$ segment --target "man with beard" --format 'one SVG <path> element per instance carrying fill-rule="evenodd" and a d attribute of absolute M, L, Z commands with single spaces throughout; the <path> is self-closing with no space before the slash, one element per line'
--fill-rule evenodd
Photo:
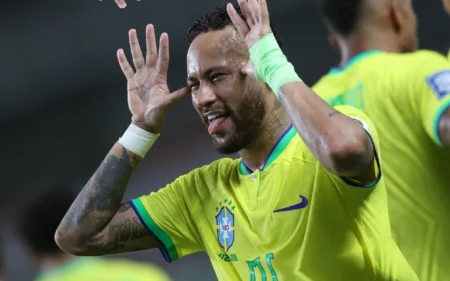
<path fill-rule="evenodd" d="M 239 6 L 220 6 L 197 20 L 187 33 L 190 44 L 187 56 L 188 87 L 169 94 L 166 78 L 169 58 L 167 34 L 162 34 L 158 55 L 153 26 L 147 26 L 147 59 L 142 56 L 135 30 L 130 30 L 130 44 L 136 71 L 131 68 L 122 50 L 118 50 L 118 59 L 128 82 L 128 99 L 133 123 L 108 155 L 74 202 L 57 230 L 56 241 L 65 251 L 79 255 L 103 255 L 158 247 L 169 262 L 198 251 L 205 251 L 210 258 L 219 280 L 396 280 L 413 281 L 417 279 L 393 241 L 389 226 L 385 185 L 381 177 L 377 133 L 370 120 L 357 109 L 345 106 L 334 109 L 309 89 L 300 79 L 278 45 L 270 26 L 266 1 L 240 0 Z M 223 158 L 180 177 L 157 192 L 137 198 L 128 203 L 121 203 L 128 182 L 134 170 L 158 136 L 169 107 L 176 101 L 190 93 L 194 107 L 206 125 L 217 150 L 225 154 L 239 152 L 240 159 Z"/>
<path fill-rule="evenodd" d="M 341 64 L 337 67 L 333 67 L 312 89 L 333 106 L 342 104 L 355 106 L 364 111 L 373 121 L 378 129 L 384 159 L 383 170 L 387 185 L 390 218 L 394 237 L 405 257 L 423 281 L 433 281 L 450 280 L 450 224 L 448 223 L 450 211 L 450 148 L 450 65 L 447 59 L 439 53 L 417 49 L 416 28 L 416 17 L 412 8 L 411 0 L 319 0 L 321 8 L 330 31 L 330 42 L 341 55 Z"/>

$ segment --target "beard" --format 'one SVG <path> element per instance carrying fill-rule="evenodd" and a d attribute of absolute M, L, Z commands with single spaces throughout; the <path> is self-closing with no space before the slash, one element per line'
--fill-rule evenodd
<path fill-rule="evenodd" d="M 260 133 L 263 120 L 266 114 L 266 103 L 263 91 L 256 85 L 249 89 L 241 103 L 235 112 L 231 112 L 229 117 L 233 124 L 234 130 L 221 138 L 220 142 L 217 138 L 213 137 L 213 143 L 218 153 L 225 154 L 232 154 L 240 151 L 252 143 Z"/>

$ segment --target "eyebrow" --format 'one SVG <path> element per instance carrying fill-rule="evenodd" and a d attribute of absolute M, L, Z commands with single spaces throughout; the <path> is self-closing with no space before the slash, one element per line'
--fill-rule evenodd
<path fill-rule="evenodd" d="M 209 76 L 215 72 L 222 71 L 226 68 L 222 66 L 216 66 L 208 69 L 203 73 L 203 77 L 204 76 L 208 77 Z M 199 80 L 191 75 L 188 75 L 187 79 L 187 83 L 194 81 L 195 81 Z"/>

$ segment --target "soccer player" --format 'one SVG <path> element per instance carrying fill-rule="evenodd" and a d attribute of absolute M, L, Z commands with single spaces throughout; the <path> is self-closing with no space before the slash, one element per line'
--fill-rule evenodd
<path fill-rule="evenodd" d="M 32 261 L 39 267 L 39 273 L 35 280 L 40 281 L 71 281 L 75 280 L 92 281 L 106 280 L 111 281 L 121 281 L 125 280 L 134 281 L 168 281 L 171 279 L 162 270 L 149 264 L 135 262 L 122 259 L 117 259 L 109 260 L 97 258 L 85 258 L 75 257 L 64 252 L 57 246 L 54 240 L 54 233 L 59 223 L 75 198 L 65 185 L 59 185 L 57 189 L 43 194 L 23 209 L 18 225 L 18 232 L 30 254 Z"/>
<path fill-rule="evenodd" d="M 78 255 L 101 255 L 159 247 L 166 260 L 171 262 L 195 252 L 206 251 L 219 280 L 336 280 L 400 280 L 409 281 L 418 280 L 393 241 L 388 217 L 385 185 L 381 178 L 377 132 L 371 121 L 357 109 L 345 106 L 334 109 L 309 89 L 300 79 L 278 45 L 270 26 L 266 2 L 262 0 L 239 1 L 240 6 L 220 6 L 198 19 L 188 31 L 190 45 L 187 56 L 187 80 L 189 87 L 170 93 L 167 84 L 169 54 L 167 33 L 161 35 L 158 54 L 152 24 L 147 27 L 147 56 L 143 57 L 135 30 L 130 31 L 129 36 L 135 71 L 130 67 L 122 50 L 117 51 L 119 62 L 128 81 L 128 99 L 133 123 L 111 150 L 66 214 L 56 233 L 57 244 L 66 251 Z M 174 102 L 190 94 L 194 107 L 207 127 L 217 151 L 226 154 L 239 152 L 240 159 L 223 158 L 180 177 L 157 192 L 121 204 L 124 192 L 133 172 L 159 135 L 166 115 Z"/>
<path fill-rule="evenodd" d="M 450 151 L 449 147 L 450 143 L 450 64 L 444 56 L 432 51 L 417 51 L 416 28 L 416 19 L 410 0 L 398 0 L 394 1 L 382 0 L 320 0 L 326 23 L 331 32 L 330 42 L 341 53 L 341 61 L 339 67 L 333 67 L 312 89 L 333 106 L 345 104 L 357 107 L 365 112 L 374 122 L 378 129 L 384 159 L 383 170 L 387 185 L 391 225 L 397 242 L 404 255 L 423 281 L 433 281 L 450 280 L 450 225 L 448 221 L 450 217 Z"/>

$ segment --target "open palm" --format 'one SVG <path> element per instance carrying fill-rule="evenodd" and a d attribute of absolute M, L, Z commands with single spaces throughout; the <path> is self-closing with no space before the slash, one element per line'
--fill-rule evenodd
<path fill-rule="evenodd" d="M 156 45 L 155 34 L 153 25 L 147 25 L 146 32 L 147 53 L 145 60 L 142 52 L 137 37 L 136 31 L 133 29 L 129 31 L 129 38 L 131 51 L 134 65 L 136 70 L 134 71 L 127 60 L 123 50 L 119 49 L 117 53 L 119 63 L 128 83 L 128 102 L 129 108 L 132 114 L 132 122 L 144 129 L 153 133 L 159 133 L 165 118 L 169 109 L 175 102 L 189 94 L 188 88 L 183 88 L 172 93 L 170 93 L 167 83 L 167 74 L 169 63 L 169 46 L 168 35 L 164 33 L 160 36 L 159 53 Z"/>
<path fill-rule="evenodd" d="M 233 23 L 241 36 L 244 38 L 247 45 L 250 48 L 259 40 L 266 35 L 272 32 L 270 25 L 269 14 L 266 0 L 238 0 L 238 3 L 241 10 L 245 17 L 245 20 L 241 18 L 237 12 L 234 8 L 232 4 L 227 4 L 227 10 L 230 17 Z"/>

